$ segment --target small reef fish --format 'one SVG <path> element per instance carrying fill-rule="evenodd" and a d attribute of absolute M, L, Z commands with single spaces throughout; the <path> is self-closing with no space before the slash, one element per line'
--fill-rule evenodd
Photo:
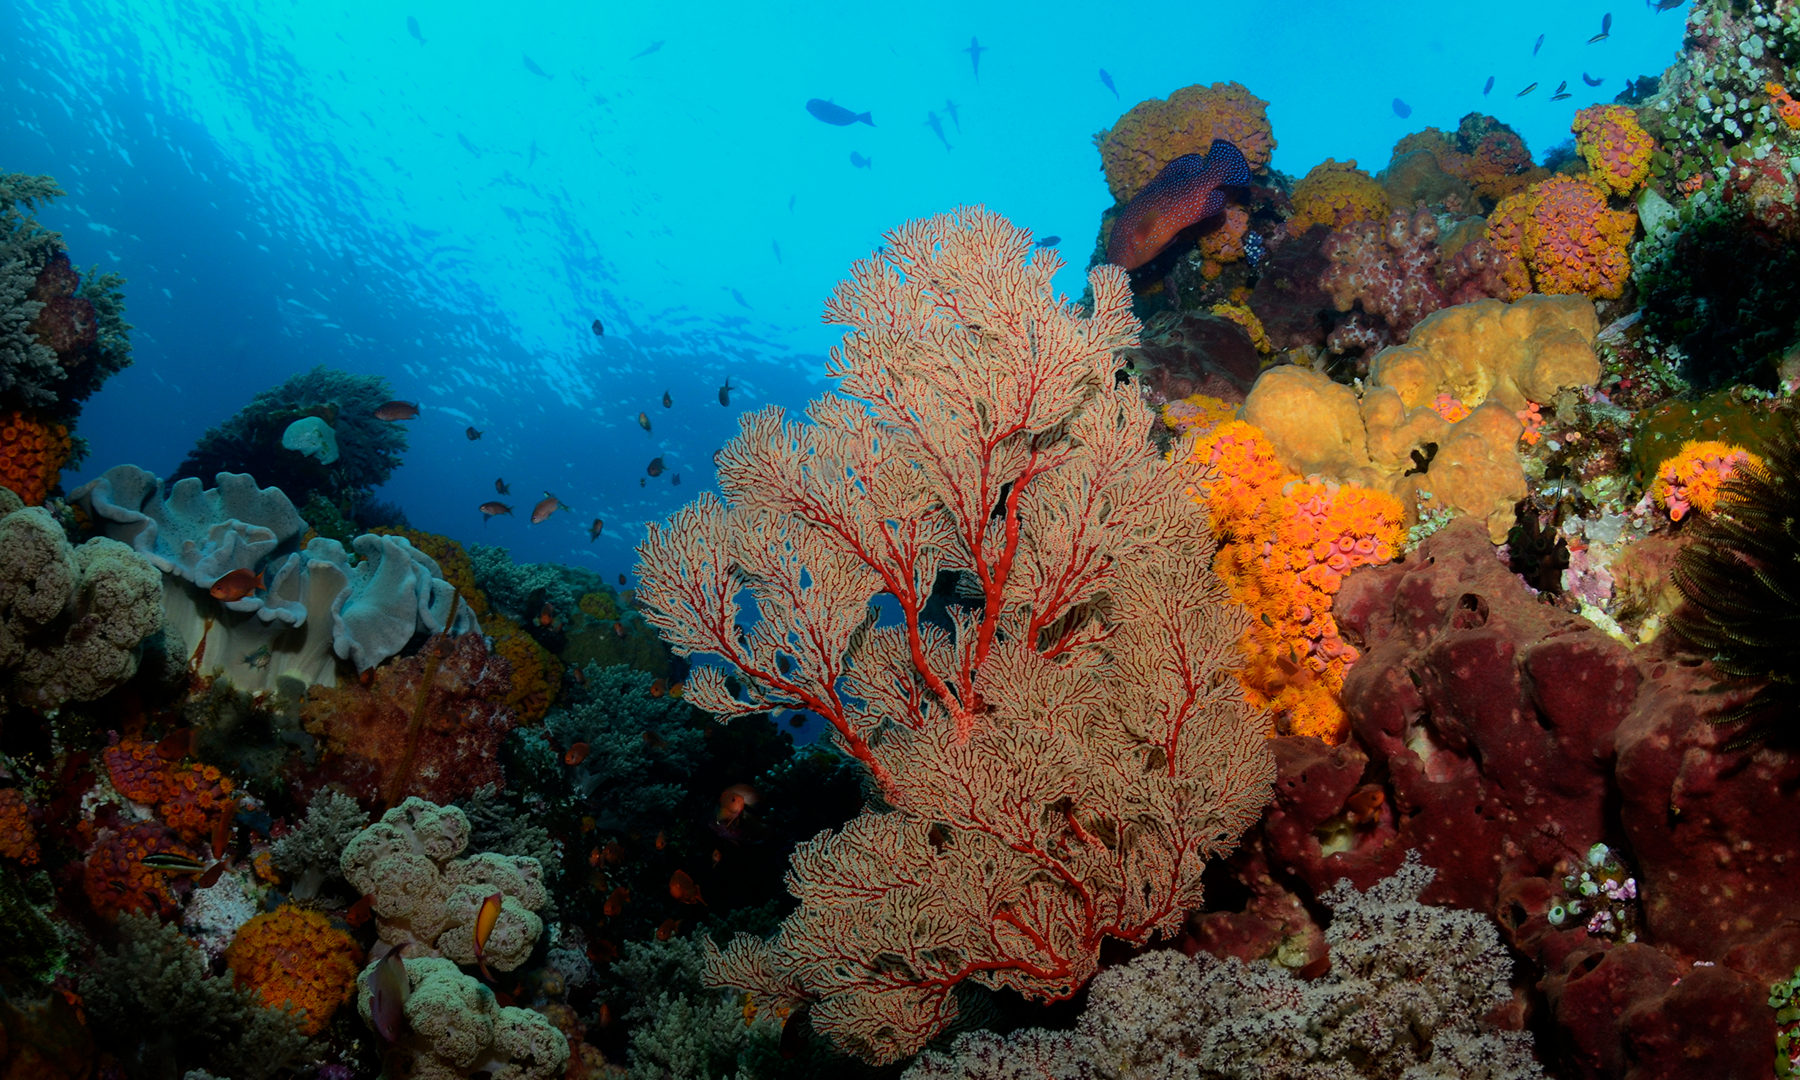
<path fill-rule="evenodd" d="M 627 584 L 627 576 L 623 573 L 618 574 L 618 583 L 621 587 Z"/>
<path fill-rule="evenodd" d="M 748 310 L 754 310 L 738 289 L 733 288 L 729 290 L 738 304 Z"/>
<path fill-rule="evenodd" d="M 1489 95 L 1494 85 L 1496 80 L 1495 76 L 1490 75 L 1485 84 L 1482 93 L 1484 97 Z"/>
<path fill-rule="evenodd" d="M 1678 7 L 1686 0 L 1647 0 L 1648 5 L 1654 13 L 1661 13 Z"/>
<path fill-rule="evenodd" d="M 528 71 L 533 74 L 546 79 L 551 79 L 554 77 L 545 71 L 527 55 L 522 55 L 523 64 Z"/>
<path fill-rule="evenodd" d="M 486 982 L 492 983 L 493 979 L 485 964 L 485 946 L 503 909 L 504 895 L 500 892 L 496 891 L 485 898 L 477 912 L 473 933 L 473 951 Z"/>
<path fill-rule="evenodd" d="M 737 784 L 724 789 L 719 798 L 718 820 L 727 823 L 734 821 L 743 813 L 748 806 L 754 805 L 760 797 L 754 788 L 747 784 Z"/>
<path fill-rule="evenodd" d="M 663 831 L 659 831 L 654 842 L 654 847 L 658 850 L 663 850 L 667 847 L 666 833 Z"/>
<path fill-rule="evenodd" d="M 1554 93 L 1561 94 L 1565 92 L 1568 84 L 1566 80 L 1562 80 Z"/>
<path fill-rule="evenodd" d="M 265 644 L 252 653 L 246 654 L 243 658 L 243 663 L 254 670 L 265 670 L 272 661 L 272 653 L 269 646 Z"/>
<path fill-rule="evenodd" d="M 310 407 L 301 414 L 302 418 L 307 417 L 317 417 L 325 421 L 328 425 L 335 424 L 339 410 L 336 404 L 327 403 Z"/>
<path fill-rule="evenodd" d="M 685 871 L 678 869 L 672 874 L 669 884 L 670 895 L 679 902 L 685 904 L 705 904 L 698 885 Z"/>
<path fill-rule="evenodd" d="M 589 528 L 590 536 L 590 543 L 597 539 L 603 529 L 603 520 L 599 518 L 595 518 L 592 522 Z"/>
<path fill-rule="evenodd" d="M 960 121 L 957 107 L 953 101 L 946 99 L 945 106 L 945 113 L 950 116 L 960 134 Z"/>
<path fill-rule="evenodd" d="M 1059 235 L 1050 235 L 1036 241 L 1033 246 L 1037 248 L 1054 248 L 1060 243 L 1061 239 Z"/>
<path fill-rule="evenodd" d="M 213 598 L 226 602 L 233 602 L 241 599 L 253 592 L 267 587 L 260 573 L 245 568 L 233 571 L 217 579 L 209 589 L 209 593 Z"/>
<path fill-rule="evenodd" d="M 629 900 L 629 891 L 623 887 L 616 887 L 608 897 L 603 906 L 603 912 L 608 918 L 616 917 L 621 914 L 625 905 Z"/>
<path fill-rule="evenodd" d="M 865 157 L 858 152 L 852 151 L 850 154 L 850 161 L 854 168 L 867 169 L 872 169 L 872 158 Z"/>
<path fill-rule="evenodd" d="M 502 495 L 510 495 L 510 490 L 509 485 L 505 482 L 503 478 L 497 478 L 494 485 L 497 492 Z"/>
<path fill-rule="evenodd" d="M 221 861 L 216 861 L 202 874 L 195 880 L 194 887 L 199 890 L 209 889 L 218 883 L 226 868 L 226 864 Z"/>
<path fill-rule="evenodd" d="M 973 75 L 979 81 L 979 64 L 981 54 L 989 49 L 979 45 L 978 39 L 972 36 L 970 46 L 962 51 L 969 54 L 971 58 Z"/>
<path fill-rule="evenodd" d="M 637 421 L 642 429 L 649 433 L 652 429 L 652 423 L 646 411 L 641 411 L 638 415 Z"/>
<path fill-rule="evenodd" d="M 1298 970 L 1296 974 L 1302 981 L 1314 981 L 1328 973 L 1331 965 L 1329 954 L 1309 962 Z"/>
<path fill-rule="evenodd" d="M 534 506 L 530 519 L 531 523 L 535 525 L 543 522 L 559 509 L 569 511 L 568 507 L 564 505 L 554 496 L 546 491 L 545 497 Z"/>
<path fill-rule="evenodd" d="M 622 845 L 615 840 L 607 843 L 602 849 L 603 857 L 608 864 L 617 865 L 623 862 L 626 852 Z"/>
<path fill-rule="evenodd" d="M 555 613 L 554 608 L 551 603 L 546 602 L 543 607 L 538 617 L 538 621 L 541 626 L 551 626 L 554 620 Z"/>
<path fill-rule="evenodd" d="M 772 240 L 771 244 L 774 256 L 778 263 L 784 262 L 778 241 Z"/>
<path fill-rule="evenodd" d="M 1565 92 L 1553 94 L 1550 100 L 1555 101 L 1565 100 L 1573 96 L 1572 94 Z"/>
<path fill-rule="evenodd" d="M 414 419 L 420 415 L 420 407 L 418 403 L 398 400 L 383 403 L 375 409 L 374 416 L 379 420 L 391 422 Z"/>
<path fill-rule="evenodd" d="M 652 478 L 660 476 L 665 469 L 663 458 L 659 456 L 651 460 L 646 470 L 648 476 Z"/>
<path fill-rule="evenodd" d="M 669 918 L 659 925 L 656 935 L 658 941 L 667 941 L 679 930 L 680 920 Z"/>
<path fill-rule="evenodd" d="M 353 927 L 359 927 L 365 923 L 371 915 L 375 894 L 369 893 L 360 897 L 346 912 L 345 919 L 348 924 Z"/>
<path fill-rule="evenodd" d="M 410 983 L 401 954 L 405 943 L 389 951 L 373 968 L 368 975 L 371 1020 L 376 1032 L 383 1041 L 391 1044 L 399 1039 L 404 1018 L 404 1006 L 410 991 Z"/>
<path fill-rule="evenodd" d="M 1516 94 L 1516 97 L 1523 97 L 1529 94 L 1537 88 L 1538 84 L 1535 81 Z"/>
<path fill-rule="evenodd" d="M 471 425 L 466 428 L 466 436 L 471 441 L 479 440 L 482 436 L 483 432 L 475 428 Z"/>
<path fill-rule="evenodd" d="M 461 146 L 474 157 L 479 158 L 482 156 L 481 150 L 472 143 L 466 136 L 459 132 L 456 137 Z"/>
<path fill-rule="evenodd" d="M 1403 119 L 1409 117 L 1412 111 L 1411 107 L 1398 97 L 1392 100 L 1392 109 L 1397 116 Z"/>
<path fill-rule="evenodd" d="M 629 58 L 633 60 L 654 54 L 660 50 L 665 43 L 665 40 L 657 40 L 638 53 Z"/>
<path fill-rule="evenodd" d="M 712 853 L 711 858 L 712 863 L 715 867 L 719 865 L 723 858 L 722 850 L 715 848 Z"/>
<path fill-rule="evenodd" d="M 214 827 L 212 838 L 212 853 L 214 861 L 223 859 L 230 840 L 231 823 L 236 814 L 237 800 L 228 800 L 222 805 L 220 815 Z"/>
<path fill-rule="evenodd" d="M 940 120 L 935 112 L 928 111 L 926 123 L 940 139 L 947 151 L 953 149 L 944 132 Z"/>
<path fill-rule="evenodd" d="M 1130 271 L 1150 261 L 1172 243 L 1179 232 L 1224 210 L 1226 199 L 1221 187 L 1247 185 L 1250 181 L 1250 169 L 1242 152 L 1228 140 L 1215 139 L 1206 155 L 1186 153 L 1167 165 L 1133 198 L 1116 219 L 1107 249 L 1107 261 Z"/>
<path fill-rule="evenodd" d="M 671 393 L 666 389 L 662 399 L 662 405 L 666 408 L 671 408 L 673 403 Z"/>
<path fill-rule="evenodd" d="M 1591 87 L 1597 87 L 1602 84 L 1604 78 L 1597 79 L 1591 77 L 1583 71 L 1582 78 L 1585 84 Z"/>
<path fill-rule="evenodd" d="M 1349 797 L 1346 803 L 1346 816 L 1351 823 L 1361 825 L 1373 820 L 1385 801 L 1384 789 L 1372 784 L 1359 789 Z"/>
<path fill-rule="evenodd" d="M 653 698 L 660 698 L 666 693 L 667 687 L 666 679 L 661 678 L 654 680 L 650 688 L 650 693 Z"/>
<path fill-rule="evenodd" d="M 1535 43 L 1531 54 L 1535 57 L 1538 53 L 1545 40 L 1546 35 L 1540 34 Z"/>
<path fill-rule="evenodd" d="M 672 486 L 680 486 L 680 475 L 677 473 L 672 475 Z"/>
<path fill-rule="evenodd" d="M 1565 79 L 1558 87 L 1550 100 L 1554 101 L 1566 99 L 1573 96 L 1566 92 L 1567 82 Z"/>
<path fill-rule="evenodd" d="M 483 516 L 484 523 L 493 516 L 502 515 L 512 516 L 513 508 L 496 501 L 491 501 L 480 504 L 479 509 Z"/>
<path fill-rule="evenodd" d="M 408 15 L 407 22 L 408 33 L 417 40 L 422 45 L 426 44 L 426 39 L 424 39 L 420 25 L 416 18 Z"/>
<path fill-rule="evenodd" d="M 725 383 L 719 390 L 718 394 L 720 404 L 729 408 L 731 387 L 729 377 Z"/>
<path fill-rule="evenodd" d="M 668 694 L 673 699 L 679 699 L 683 697 L 685 692 L 683 683 L 676 683 L 669 688 Z"/>
<path fill-rule="evenodd" d="M 1114 93 L 1115 99 L 1119 98 L 1118 92 L 1110 75 L 1105 69 L 1099 69 L 1099 81 L 1110 91 Z"/>
<path fill-rule="evenodd" d="M 1600 33 L 1593 38 L 1589 39 L 1589 44 L 1604 40 L 1610 36 L 1610 29 L 1612 21 L 1612 14 L 1609 12 L 1603 15 Z"/>
<path fill-rule="evenodd" d="M 172 852 L 159 852 L 144 857 L 141 861 L 142 866 L 152 869 L 170 873 L 189 874 L 200 874 L 207 869 L 207 864 L 191 857 Z"/>
<path fill-rule="evenodd" d="M 604 327 L 602 321 L 597 318 L 592 321 L 591 326 L 592 332 L 597 336 L 604 337 Z"/>
<path fill-rule="evenodd" d="M 158 742 L 156 749 L 157 756 L 166 761 L 178 761 L 187 756 L 191 751 L 193 732 L 192 727 L 184 727 L 175 730 Z"/>
<path fill-rule="evenodd" d="M 615 621 L 613 629 L 617 637 L 622 638 L 626 637 L 626 630 L 622 621 Z"/>
<path fill-rule="evenodd" d="M 829 101 L 814 98 L 808 101 L 805 106 L 807 112 L 820 121 L 837 126 L 845 126 L 858 122 L 874 127 L 871 112 L 856 113 Z"/>

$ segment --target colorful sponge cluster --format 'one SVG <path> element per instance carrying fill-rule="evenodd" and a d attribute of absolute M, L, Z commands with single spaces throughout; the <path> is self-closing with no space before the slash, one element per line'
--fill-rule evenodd
<path fill-rule="evenodd" d="M 1673 521 L 1681 521 L 1691 509 L 1710 514 L 1716 505 L 1721 486 L 1741 467 L 1762 465 L 1760 457 L 1740 447 L 1718 441 L 1688 440 L 1678 453 L 1663 463 L 1652 486 L 1652 495 L 1656 502 L 1665 508 Z"/>
<path fill-rule="evenodd" d="M 304 1014 L 299 1029 L 308 1036 L 322 1033 L 338 1008 L 349 1000 L 355 989 L 355 979 L 362 963 L 362 952 L 348 935 L 332 926 L 324 914 L 287 906 L 257 915 L 239 928 L 224 957 L 240 984 L 256 992 L 265 1007 L 278 1010 L 286 1005 Z"/>
<path fill-rule="evenodd" d="M 1217 278 L 1223 271 L 1225 264 L 1243 259 L 1246 253 L 1245 238 L 1248 231 L 1249 214 L 1243 207 L 1228 204 L 1220 219 L 1220 225 L 1200 237 L 1197 246 L 1202 258 L 1202 274 L 1208 279 Z"/>
<path fill-rule="evenodd" d="M 1316 166 L 1295 185 L 1291 197 L 1295 212 L 1285 225 L 1290 235 L 1299 236 L 1315 225 L 1323 224 L 1335 230 L 1363 221 L 1378 221 L 1387 217 L 1390 208 L 1386 191 L 1367 173 L 1358 169 L 1354 159 L 1341 163 L 1329 158 Z"/>
<path fill-rule="evenodd" d="M 1587 179 L 1556 176 L 1500 201 L 1489 220 L 1486 237 L 1501 259 L 1501 276 L 1511 301 L 1530 293 L 1584 295 L 1595 299 L 1620 297 L 1631 269 L 1628 247 L 1637 226 L 1636 213 L 1609 209 L 1606 191 Z"/>
<path fill-rule="evenodd" d="M 1315 736 L 1334 743 L 1343 737 L 1345 716 L 1338 700 L 1346 671 L 1359 654 L 1339 636 L 1331 601 L 1350 570 L 1391 561 L 1403 532 L 1404 508 L 1387 493 L 1315 479 L 1301 479 L 1282 468 L 1272 446 L 1255 427 L 1238 420 L 1220 426 L 1196 444 L 1189 462 L 1196 467 L 1195 498 L 1208 508 L 1215 533 L 1224 542 L 1215 565 L 1235 597 L 1257 618 L 1243 643 L 1248 661 L 1239 676 L 1249 703 L 1284 716 L 1279 733 Z"/>
<path fill-rule="evenodd" d="M 41 505 L 58 482 L 60 471 L 70 455 L 72 443 L 65 426 L 44 422 L 23 411 L 16 410 L 0 416 L 0 485 L 12 489 L 28 506 Z"/>
<path fill-rule="evenodd" d="M 16 788 L 0 789 L 0 855 L 28 866 L 39 862 L 40 855 L 36 839 L 36 830 L 31 818 L 30 807 L 22 791 Z"/>
<path fill-rule="evenodd" d="M 213 766 L 192 764 L 172 766 L 162 760 L 154 743 L 125 740 L 105 750 L 102 755 L 115 790 L 135 802 L 154 806 L 164 823 L 189 844 L 211 834 L 221 814 L 227 812 L 234 783 Z"/>
<path fill-rule="evenodd" d="M 1648 178 L 1656 140 L 1641 127 L 1632 109 L 1617 105 L 1595 105 L 1579 111 L 1574 118 L 1571 129 L 1576 136 L 1576 148 L 1588 165 L 1588 178 L 1614 195 L 1629 196 Z"/>
<path fill-rule="evenodd" d="M 1118 203 L 1126 203 L 1167 165 L 1186 153 L 1206 153 L 1214 139 L 1228 139 L 1244 154 L 1253 172 L 1266 166 L 1276 145 L 1266 114 L 1267 104 L 1238 83 L 1215 83 L 1210 86 L 1195 85 L 1176 92 L 1165 100 L 1151 99 L 1134 106 L 1112 128 L 1095 136 L 1108 186 Z"/>

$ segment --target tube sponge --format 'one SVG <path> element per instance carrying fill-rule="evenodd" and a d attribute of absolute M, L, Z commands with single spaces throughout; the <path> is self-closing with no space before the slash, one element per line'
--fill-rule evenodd
<path fill-rule="evenodd" d="M 563 1074 L 569 1058 L 568 1040 L 541 1014 L 527 1009 L 500 1006 L 491 990 L 459 970 L 451 960 L 422 957 L 404 960 L 410 990 L 403 1008 L 405 1027 L 390 1051 L 396 1055 L 410 1055 L 410 1064 L 393 1071 L 412 1080 L 458 1080 L 484 1071 L 494 1080 L 551 1080 Z M 358 979 L 358 1010 L 372 1029 L 371 984 L 376 961 Z"/>
<path fill-rule="evenodd" d="M 161 575 L 124 544 L 98 538 L 72 548 L 57 521 L 41 508 L 27 508 L 0 519 L 0 683 L 13 698 L 41 711 L 55 709 L 69 701 L 94 701 L 135 674 L 142 641 L 162 628 Z"/>

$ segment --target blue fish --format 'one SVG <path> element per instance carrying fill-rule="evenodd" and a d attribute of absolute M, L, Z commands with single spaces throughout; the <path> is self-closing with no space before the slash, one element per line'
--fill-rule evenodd
<path fill-rule="evenodd" d="M 643 50 L 631 57 L 633 60 L 647 56 L 659 51 L 665 42 L 661 39 L 653 42 Z"/>
<path fill-rule="evenodd" d="M 946 99 L 945 108 L 946 113 L 950 116 L 960 134 L 960 121 L 957 108 L 953 101 Z"/>
<path fill-rule="evenodd" d="M 1583 71 L 1582 77 L 1585 84 L 1591 87 L 1597 87 L 1604 82 L 1604 78 L 1592 78 Z"/>
<path fill-rule="evenodd" d="M 861 122 L 873 127 L 871 112 L 856 113 L 823 99 L 810 99 L 804 108 L 817 119 L 836 126 L 845 126 L 857 122 Z"/>
<path fill-rule="evenodd" d="M 1037 240 L 1033 246 L 1039 248 L 1055 248 L 1060 242 L 1060 236 L 1054 235 L 1050 235 Z"/>
<path fill-rule="evenodd" d="M 772 240 L 772 246 L 774 254 L 779 264 L 782 260 L 781 250 L 777 241 Z"/>
<path fill-rule="evenodd" d="M 746 309 L 752 309 L 748 302 L 737 289 L 733 288 L 730 291 L 737 303 Z"/>
<path fill-rule="evenodd" d="M 462 147 L 477 158 L 481 157 L 481 151 L 464 136 L 460 132 L 456 135 L 458 140 Z"/>
<path fill-rule="evenodd" d="M 1546 35 L 1540 34 L 1536 42 L 1532 51 L 1532 55 L 1535 57 L 1538 53 L 1545 39 Z"/>
<path fill-rule="evenodd" d="M 855 168 L 872 169 L 872 159 L 864 157 L 859 152 L 851 151 L 850 158 L 851 163 Z"/>
<path fill-rule="evenodd" d="M 410 35 L 414 37 L 421 45 L 426 44 L 426 40 L 423 37 L 421 28 L 416 18 L 412 16 L 408 16 L 407 21 L 407 27 Z"/>
<path fill-rule="evenodd" d="M 527 55 L 523 55 L 522 57 L 525 68 L 532 74 L 548 79 L 554 78 L 550 74 L 546 72 Z"/>
<path fill-rule="evenodd" d="M 938 117 L 935 112 L 928 112 L 927 117 L 926 126 L 930 127 L 943 143 L 947 151 L 953 149 L 948 142 Z"/>
<path fill-rule="evenodd" d="M 963 50 L 971 56 L 973 73 L 976 79 L 979 80 L 979 61 L 981 53 L 990 50 L 979 45 L 978 40 L 972 36 L 970 46 Z"/>
<path fill-rule="evenodd" d="M 1392 102 L 1392 109 L 1397 116 L 1404 119 L 1410 116 L 1412 111 L 1411 107 L 1399 98 L 1395 98 Z"/>
<path fill-rule="evenodd" d="M 1116 99 L 1120 98 L 1110 74 L 1104 69 L 1099 69 L 1099 80 L 1108 90 L 1114 93 Z"/>
<path fill-rule="evenodd" d="M 1495 83 L 1495 76 L 1490 75 L 1485 84 L 1482 93 L 1483 97 L 1488 96 Z"/>

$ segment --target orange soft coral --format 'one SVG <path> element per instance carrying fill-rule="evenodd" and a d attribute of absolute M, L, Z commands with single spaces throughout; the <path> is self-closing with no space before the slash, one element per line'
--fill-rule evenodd
<path fill-rule="evenodd" d="M 0 855 L 26 865 L 38 863 L 40 856 L 29 804 L 21 791 L 16 788 L 0 789 Z"/>
<path fill-rule="evenodd" d="M 1720 441 L 1687 440 L 1677 454 L 1662 463 L 1652 487 L 1652 494 L 1656 502 L 1665 508 L 1673 521 L 1681 521 L 1691 509 L 1710 514 L 1716 504 L 1720 487 L 1739 468 L 1763 464 L 1760 457 L 1740 447 Z"/>
<path fill-rule="evenodd" d="M 1262 534 L 1274 525 L 1270 497 L 1290 477 L 1271 444 L 1257 427 L 1240 420 L 1231 420 L 1217 426 L 1194 445 L 1189 461 L 1194 471 L 1194 482 L 1187 494 L 1209 510 L 1209 527 L 1223 541 Z"/>
<path fill-rule="evenodd" d="M 61 469 L 71 453 L 72 442 L 65 427 L 40 421 L 28 413 L 16 410 L 0 416 L 0 485 L 10 488 L 28 505 L 41 505 L 59 481 Z"/>
<path fill-rule="evenodd" d="M 1295 185 L 1291 198 L 1296 213 L 1285 224 L 1291 236 L 1298 236 L 1314 225 L 1322 224 L 1336 230 L 1358 222 L 1383 219 L 1389 214 L 1389 202 L 1385 190 L 1368 174 L 1358 169 L 1354 158 L 1342 163 L 1326 158 Z"/>
<path fill-rule="evenodd" d="M 1588 178 L 1613 195 L 1630 196 L 1648 177 L 1655 140 L 1641 127 L 1633 110 L 1620 105 L 1595 105 L 1579 111 L 1574 118 L 1571 129 L 1576 136 L 1576 148 L 1588 165 Z"/>
<path fill-rule="evenodd" d="M 141 822 L 123 827 L 101 838 L 89 853 L 83 869 L 83 888 L 90 905 L 99 916 L 112 920 L 127 911 L 148 911 L 164 918 L 175 910 L 175 899 L 168 886 L 169 874 L 143 865 L 144 858 L 161 853 L 171 853 L 195 859 L 199 853 L 179 843 L 170 831 L 153 822 Z"/>
<path fill-rule="evenodd" d="M 1636 213 L 1608 209 L 1606 192 L 1587 179 L 1555 176 L 1501 201 L 1489 219 L 1486 237 L 1502 260 L 1501 275 L 1509 294 L 1502 299 L 1515 300 L 1529 292 L 1584 295 L 1596 299 L 1619 297 L 1631 269 L 1628 248 L 1637 227 Z"/>
<path fill-rule="evenodd" d="M 317 912 L 288 906 L 254 916 L 239 929 L 224 956 L 240 984 L 258 993 L 264 1006 L 278 1010 L 287 1005 L 304 1014 L 299 1029 L 308 1036 L 321 1034 L 338 1008 L 352 996 L 363 953 L 348 935 L 332 927 L 328 919 Z"/>
<path fill-rule="evenodd" d="M 1229 139 L 1245 156 L 1252 170 L 1265 168 L 1276 145 L 1266 114 L 1267 104 L 1238 83 L 1187 86 L 1165 100 L 1151 99 L 1134 106 L 1110 129 L 1095 136 L 1109 188 L 1118 203 L 1126 203 L 1169 163 L 1187 153 L 1206 153 L 1214 139 Z"/>

